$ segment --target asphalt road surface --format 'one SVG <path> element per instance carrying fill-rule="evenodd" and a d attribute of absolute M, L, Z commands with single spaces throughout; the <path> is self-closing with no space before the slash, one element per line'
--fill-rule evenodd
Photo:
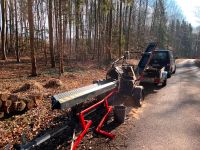
<path fill-rule="evenodd" d="M 145 99 L 147 106 L 144 110 L 140 115 L 140 119 L 134 122 L 135 127 L 129 132 L 128 144 L 126 149 L 131 150 L 200 150 L 200 69 L 194 65 L 194 60 L 186 60 L 181 63 L 177 65 L 177 69 L 176 74 L 169 79 L 166 87 L 159 89 L 155 89 L 151 91 L 148 91 L 147 97 Z"/>

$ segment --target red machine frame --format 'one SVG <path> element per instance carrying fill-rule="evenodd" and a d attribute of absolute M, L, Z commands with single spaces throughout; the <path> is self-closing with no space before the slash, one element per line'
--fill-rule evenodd
<path fill-rule="evenodd" d="M 92 124 L 92 120 L 85 120 L 84 115 L 93 109 L 97 108 L 100 105 L 104 103 L 104 107 L 106 108 L 107 112 L 102 119 L 96 129 L 96 132 L 108 137 L 112 139 L 116 136 L 112 134 L 102 130 L 101 129 L 107 118 L 110 112 L 112 111 L 113 107 L 108 105 L 108 98 L 109 98 L 114 94 L 118 92 L 118 89 L 115 89 L 113 90 L 102 100 L 95 104 L 84 110 L 79 113 L 79 119 L 82 127 L 82 131 L 75 141 L 72 147 L 72 150 L 76 150 L 77 147 L 83 138 L 84 136 L 87 132 Z"/>

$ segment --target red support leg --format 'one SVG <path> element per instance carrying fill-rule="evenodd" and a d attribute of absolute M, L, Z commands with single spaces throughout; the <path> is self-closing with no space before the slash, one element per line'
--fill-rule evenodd
<path fill-rule="evenodd" d="M 86 133 L 89 129 L 90 125 L 91 127 L 92 121 L 91 120 L 89 121 L 88 122 L 85 127 L 85 129 L 83 129 L 83 130 L 76 140 L 73 146 L 72 150 L 76 150 L 77 147 L 83 138 Z"/>
<path fill-rule="evenodd" d="M 96 132 L 97 132 L 108 137 L 112 139 L 116 136 L 112 134 L 102 130 L 101 129 L 103 125 L 107 119 L 107 118 L 109 114 L 112 110 L 112 107 L 109 107 L 108 111 L 102 119 L 97 128 L 96 127 Z"/>
<path fill-rule="evenodd" d="M 117 92 L 117 89 L 115 89 L 102 100 L 88 108 L 84 110 L 79 114 L 79 119 L 82 127 L 82 131 L 83 130 L 74 143 L 72 150 L 76 150 L 77 147 L 89 129 L 92 123 L 92 121 L 90 120 L 86 121 L 84 117 L 84 114 L 92 110 L 93 109 L 94 109 L 103 103 L 107 110 L 107 112 L 100 122 L 97 128 L 96 127 L 96 132 L 97 132 L 106 136 L 112 139 L 113 138 L 116 136 L 105 131 L 101 130 L 102 127 L 108 117 L 109 113 L 112 111 L 112 107 L 108 105 L 108 98 L 112 96 L 113 94 Z"/>

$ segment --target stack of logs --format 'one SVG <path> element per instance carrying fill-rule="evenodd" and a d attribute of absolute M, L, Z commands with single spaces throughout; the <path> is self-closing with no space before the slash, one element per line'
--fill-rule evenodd
<path fill-rule="evenodd" d="M 39 104 L 43 97 L 41 94 L 28 95 L 23 97 L 19 97 L 18 95 L 6 93 L 0 93 L 0 118 L 2 118 L 6 115 L 16 114 L 22 112 L 26 110 L 29 110 L 35 107 Z"/>

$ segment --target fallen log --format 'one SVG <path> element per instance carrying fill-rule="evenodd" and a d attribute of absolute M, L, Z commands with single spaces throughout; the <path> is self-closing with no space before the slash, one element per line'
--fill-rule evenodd
<path fill-rule="evenodd" d="M 22 100 L 21 100 L 14 102 L 14 111 L 20 112 L 24 111 L 26 107 L 26 103 Z"/>
<path fill-rule="evenodd" d="M 28 97 L 25 97 L 20 100 L 23 101 L 25 103 L 26 107 L 24 107 L 28 110 L 30 110 L 36 107 L 36 105 L 34 101 L 35 100 L 33 100 Z"/>
<path fill-rule="evenodd" d="M 2 100 L 0 100 L 0 109 L 2 106 Z"/>
<path fill-rule="evenodd" d="M 29 94 L 29 99 L 30 99 L 34 102 L 35 106 L 38 106 L 42 103 L 43 95 L 39 93 L 34 93 L 30 95 Z"/>
<path fill-rule="evenodd" d="M 27 100 L 27 109 L 30 110 L 36 107 L 35 102 L 33 100 L 29 100 L 28 102 Z"/>
<path fill-rule="evenodd" d="M 17 100 L 19 99 L 17 95 L 13 94 L 10 94 L 8 98 L 10 100 L 13 102 L 19 101 Z"/>
<path fill-rule="evenodd" d="M 9 95 L 8 93 L 0 93 L 0 100 L 2 101 L 6 101 L 8 99 Z"/>
<path fill-rule="evenodd" d="M 7 101 L 3 101 L 3 107 L 4 113 L 5 113 L 9 114 L 12 110 L 11 105 L 12 107 L 12 101 L 10 100 L 5 100 Z"/>
<path fill-rule="evenodd" d="M 4 112 L 0 112 L 0 119 L 2 119 L 3 118 L 5 113 Z"/>

